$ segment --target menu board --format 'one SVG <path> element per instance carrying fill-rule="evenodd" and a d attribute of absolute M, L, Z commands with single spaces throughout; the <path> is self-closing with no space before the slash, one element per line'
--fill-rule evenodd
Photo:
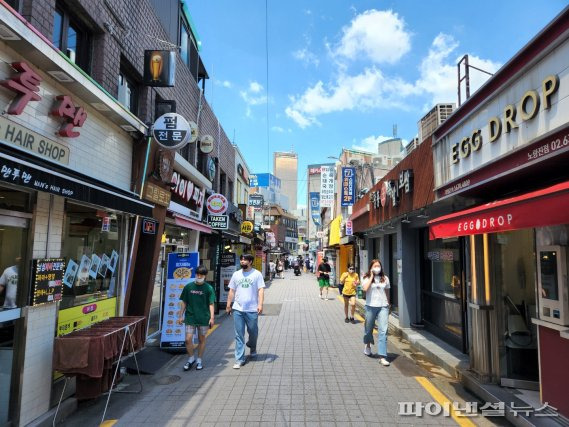
<path fill-rule="evenodd" d="M 65 270 L 65 258 L 49 258 L 47 259 L 37 259 L 33 261 L 32 277 L 33 285 L 33 291 L 31 305 L 38 305 L 58 301 L 62 299 L 62 287 L 63 277 Z"/>
<path fill-rule="evenodd" d="M 174 252 L 168 254 L 166 284 L 164 290 L 164 304 L 160 348 L 185 348 L 185 327 L 184 323 L 180 321 L 180 315 L 181 305 L 180 296 L 182 291 L 187 284 L 195 280 L 195 272 L 199 264 L 199 255 L 197 252 L 193 253 L 180 253 Z"/>

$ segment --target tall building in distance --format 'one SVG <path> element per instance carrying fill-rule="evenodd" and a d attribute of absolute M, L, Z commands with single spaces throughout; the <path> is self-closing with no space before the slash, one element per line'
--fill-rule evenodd
<path fill-rule="evenodd" d="M 288 197 L 289 205 L 289 210 L 293 211 L 297 209 L 298 166 L 298 157 L 296 153 L 292 152 L 274 152 L 274 159 L 273 174 L 282 181 L 282 193 Z"/>

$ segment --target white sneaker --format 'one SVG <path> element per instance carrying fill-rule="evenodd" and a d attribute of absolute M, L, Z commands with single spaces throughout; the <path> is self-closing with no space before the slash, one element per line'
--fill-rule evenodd
<path fill-rule="evenodd" d="M 371 356 L 371 348 L 367 346 L 365 346 L 364 349 L 364 354 L 367 356 Z"/>
<path fill-rule="evenodd" d="M 390 362 L 386 360 L 388 359 L 382 357 L 381 359 L 380 357 L 380 361 L 379 363 L 383 366 L 389 366 L 390 364 Z"/>
<path fill-rule="evenodd" d="M 243 363 L 237 362 L 233 365 L 233 369 L 240 369 L 241 366 L 243 366 Z"/>

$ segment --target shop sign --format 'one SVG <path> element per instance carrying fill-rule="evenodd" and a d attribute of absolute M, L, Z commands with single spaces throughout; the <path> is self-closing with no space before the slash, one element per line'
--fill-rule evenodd
<path fill-rule="evenodd" d="M 62 297 L 62 282 L 65 269 L 65 258 L 50 258 L 48 259 L 37 259 L 33 261 L 33 281 L 34 285 L 31 305 L 35 306 L 42 304 L 60 301 Z"/>
<path fill-rule="evenodd" d="M 250 221 L 254 221 L 255 219 L 255 210 L 253 206 L 247 206 L 246 211 L 246 220 Z"/>
<path fill-rule="evenodd" d="M 186 206 L 197 212 L 201 210 L 205 196 L 205 190 L 203 190 L 191 181 L 183 177 L 177 172 L 173 172 L 171 182 L 173 186 L 171 189 L 173 199 L 177 199 L 183 203 Z"/>
<path fill-rule="evenodd" d="M 236 253 L 222 253 L 220 261 L 220 282 L 219 303 L 226 303 L 227 301 L 229 290 L 229 285 L 231 278 L 233 274 L 236 270 Z"/>
<path fill-rule="evenodd" d="M 257 187 L 259 186 L 258 179 L 257 175 L 250 175 L 249 180 L 249 187 L 254 188 L 252 187 Z"/>
<path fill-rule="evenodd" d="M 342 167 L 342 187 L 341 202 L 341 206 L 352 206 L 355 202 L 355 187 L 356 169 L 352 167 Z"/>
<path fill-rule="evenodd" d="M 209 213 L 215 215 L 219 215 L 223 214 L 227 211 L 228 207 L 228 202 L 227 198 L 223 195 L 218 193 L 214 193 L 208 197 L 206 204 L 207 209 Z"/>
<path fill-rule="evenodd" d="M 145 234 L 149 234 L 153 235 L 156 234 L 157 226 L 157 222 L 153 220 L 144 218 L 142 222 L 142 232 Z"/>
<path fill-rule="evenodd" d="M 145 50 L 144 55 L 144 67 L 143 84 L 147 86 L 158 87 L 173 87 L 175 84 L 175 74 L 176 52 L 171 50 Z"/>
<path fill-rule="evenodd" d="M 108 232 L 110 231 L 111 219 L 109 216 L 105 216 L 102 218 L 102 222 L 101 231 L 104 232 Z"/>
<path fill-rule="evenodd" d="M 242 165 L 240 164 L 238 164 L 237 169 L 238 174 L 247 184 L 249 181 L 249 180 Z"/>
<path fill-rule="evenodd" d="M 353 235 L 353 223 L 351 220 L 347 220 L 345 224 L 346 235 L 349 236 Z"/>
<path fill-rule="evenodd" d="M 58 320 L 57 335 L 60 336 L 68 334 L 76 330 L 82 329 L 96 323 L 100 322 L 116 315 L 116 309 L 117 303 L 114 297 L 69 308 L 58 311 Z"/>
<path fill-rule="evenodd" d="M 185 326 L 178 315 L 181 309 L 181 305 L 180 296 L 186 284 L 195 281 L 195 272 L 199 264 L 199 252 L 183 253 L 173 252 L 168 254 L 166 277 L 166 283 L 164 291 L 164 300 L 162 326 L 160 345 L 161 348 L 183 348 L 185 345 Z"/>
<path fill-rule="evenodd" d="M 13 115 L 20 115 L 30 101 L 40 101 L 39 88 L 42 79 L 26 62 L 13 62 L 10 66 L 19 73 L 7 79 L 0 82 L 1 85 L 16 93 L 17 95 L 12 101 L 7 109 L 7 113 Z"/>
<path fill-rule="evenodd" d="M 335 173 L 333 166 L 321 166 L 321 178 L 320 201 L 320 207 L 333 207 L 334 205 L 335 181 L 334 177 Z"/>
<path fill-rule="evenodd" d="M 181 148 L 189 142 L 194 142 L 197 137 L 197 126 L 192 122 L 187 122 L 184 117 L 176 113 L 167 113 L 157 118 L 152 127 L 152 134 L 156 142 L 161 146 L 167 149 L 174 150 Z"/>
<path fill-rule="evenodd" d="M 309 168 L 309 175 L 316 175 L 321 173 L 321 167 L 312 167 L 314 168 Z"/>
<path fill-rule="evenodd" d="M 320 208 L 320 193 L 316 192 L 310 192 L 310 208 L 311 216 L 315 225 L 319 226 L 321 225 Z"/>
<path fill-rule="evenodd" d="M 19 149 L 27 151 L 46 159 L 60 163 L 65 165 L 69 164 L 69 148 L 62 144 L 44 137 L 41 135 L 26 128 L 0 115 L 0 137 L 2 142 L 14 146 Z"/>
<path fill-rule="evenodd" d="M 442 188 L 450 190 L 448 195 L 463 192 L 465 183 L 471 173 L 480 171 L 484 166 L 494 165 L 496 161 L 516 154 L 523 148 L 555 133 L 566 127 L 569 108 L 565 101 L 569 96 L 569 85 L 565 84 L 566 66 L 569 49 L 569 42 L 565 39 L 536 63 L 523 72 L 517 71 L 508 83 L 478 105 L 475 110 L 467 115 L 444 134 L 440 133 L 439 138 L 433 145 L 435 180 L 435 188 L 439 195 Z M 510 163 L 507 170 L 494 171 L 490 179 L 526 165 Z"/>
<path fill-rule="evenodd" d="M 74 103 L 69 95 L 60 95 L 56 97 L 56 102 L 51 110 L 49 114 L 53 116 L 60 117 L 65 119 L 58 132 L 59 136 L 72 138 L 80 136 L 80 132 L 74 131 L 74 127 L 82 127 L 87 118 L 87 113 L 83 107 L 76 107 Z"/>
<path fill-rule="evenodd" d="M 16 93 L 17 95 L 10 104 L 7 111 L 8 114 L 17 115 L 21 114 L 29 101 L 40 101 L 39 89 L 42 79 L 26 62 L 15 62 L 10 65 L 19 73 L 7 79 L 0 82 L 1 85 Z M 74 127 L 82 127 L 87 118 L 87 113 L 83 107 L 76 107 L 69 95 L 60 95 L 55 98 L 56 101 L 49 114 L 53 116 L 65 118 L 66 119 L 58 132 L 58 135 L 71 138 L 79 136 L 79 132 L 74 131 Z"/>
<path fill-rule="evenodd" d="M 208 215 L 208 225 L 213 229 L 228 229 L 228 225 L 229 223 L 228 219 L 228 215 Z"/>
<path fill-rule="evenodd" d="M 156 167 L 161 180 L 164 183 L 169 183 L 172 181 L 172 177 L 174 166 L 175 160 L 173 151 L 168 150 L 164 150 L 160 149 L 156 158 L 157 162 Z"/>
<path fill-rule="evenodd" d="M 169 191 L 162 188 L 148 181 L 145 183 L 145 187 L 143 197 L 144 199 L 156 204 L 167 207 L 169 206 L 171 197 L 171 193 Z"/>
<path fill-rule="evenodd" d="M 215 162 L 213 158 L 209 158 L 208 163 L 208 176 L 209 180 L 213 182 L 215 178 L 216 172 L 216 167 Z"/>
<path fill-rule="evenodd" d="M 249 221 L 244 221 L 241 225 L 241 233 L 245 234 L 249 234 L 253 232 L 253 227 L 254 229 L 253 223 Z"/>
<path fill-rule="evenodd" d="M 214 147 L 214 138 L 210 135 L 205 135 L 200 138 L 199 146 L 202 153 L 207 154 L 211 153 L 213 151 Z"/>
<path fill-rule="evenodd" d="M 262 194 L 250 194 L 248 198 L 248 205 L 253 207 L 256 208 L 262 207 L 264 203 L 264 198 Z"/>
<path fill-rule="evenodd" d="M 398 186 L 400 191 L 405 192 L 405 194 L 410 194 L 413 190 L 413 185 L 414 181 L 413 170 L 411 169 L 407 169 L 400 172 L 399 175 Z"/>

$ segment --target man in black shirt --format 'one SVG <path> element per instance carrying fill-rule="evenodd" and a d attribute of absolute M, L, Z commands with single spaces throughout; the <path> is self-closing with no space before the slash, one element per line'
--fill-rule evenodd
<path fill-rule="evenodd" d="M 330 284 L 329 281 L 329 273 L 331 272 L 331 268 L 328 262 L 328 258 L 324 257 L 322 263 L 318 267 L 317 275 L 319 286 L 320 294 L 320 298 L 328 300 L 328 293 Z M 326 298 L 323 298 L 323 289 L 327 290 L 326 291 Z"/>

